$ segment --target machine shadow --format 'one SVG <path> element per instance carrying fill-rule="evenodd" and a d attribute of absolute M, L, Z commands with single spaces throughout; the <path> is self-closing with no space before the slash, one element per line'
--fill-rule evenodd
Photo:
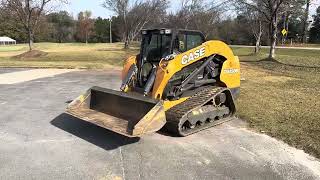
<path fill-rule="evenodd" d="M 155 133 L 161 134 L 159 135 L 170 137 L 175 138 L 182 137 L 176 134 L 172 134 L 174 133 L 168 131 L 166 128 L 167 127 L 164 127 L 162 128 L 158 131 Z"/>
<path fill-rule="evenodd" d="M 115 149 L 122 146 L 138 142 L 141 138 L 131 138 L 120 135 L 90 123 L 79 119 L 69 115 L 65 113 L 63 113 L 58 116 L 50 122 L 52 125 L 63 130 L 84 140 L 106 150 L 110 150 Z"/>

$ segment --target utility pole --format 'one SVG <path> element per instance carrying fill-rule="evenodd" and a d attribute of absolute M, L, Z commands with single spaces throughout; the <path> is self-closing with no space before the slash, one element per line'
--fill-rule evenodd
<path fill-rule="evenodd" d="M 110 34 L 109 39 L 110 37 L 110 43 L 112 43 L 112 18 L 111 16 L 109 21 L 110 27 L 109 28 Z"/>
<path fill-rule="evenodd" d="M 307 43 L 307 35 L 309 23 L 308 22 L 309 14 L 310 4 L 310 0 L 306 0 L 306 7 L 304 16 L 304 20 L 303 35 L 303 43 Z"/>

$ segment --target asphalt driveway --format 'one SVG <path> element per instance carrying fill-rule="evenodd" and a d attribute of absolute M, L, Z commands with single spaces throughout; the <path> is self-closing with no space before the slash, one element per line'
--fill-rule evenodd
<path fill-rule="evenodd" d="M 320 163 L 314 158 L 297 149 L 291 147 L 266 135 L 256 133 L 248 129 L 243 121 L 238 119 L 184 138 L 174 137 L 161 133 L 156 133 L 140 138 L 129 139 L 72 117 L 64 113 L 67 103 L 94 85 L 115 89 L 120 85 L 120 71 L 58 71 L 47 77 L 43 75 L 12 83 L 0 83 L 0 179 L 124 179 L 128 180 L 137 179 L 263 179 L 320 179 Z M 0 77 L 12 73 L 30 70 L 26 69 L 0 69 Z"/>

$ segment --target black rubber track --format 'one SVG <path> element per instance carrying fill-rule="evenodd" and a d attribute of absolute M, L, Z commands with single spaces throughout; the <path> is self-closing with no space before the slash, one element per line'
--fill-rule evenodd
<path fill-rule="evenodd" d="M 215 126 L 227 121 L 231 120 L 233 117 L 235 112 L 235 108 L 232 96 L 230 90 L 226 88 L 222 87 L 214 87 L 210 86 L 202 89 L 202 90 L 195 94 L 185 101 L 173 107 L 166 112 L 166 116 L 167 122 L 164 128 L 171 133 L 177 136 L 187 136 L 191 134 L 195 133 L 213 126 Z M 229 99 L 231 105 L 230 110 L 230 114 L 225 118 L 210 122 L 211 123 L 206 123 L 202 126 L 187 130 L 188 131 L 182 131 L 181 128 L 183 124 L 187 119 L 188 113 L 204 105 L 208 102 L 212 100 L 215 96 L 223 92 L 230 96 Z"/>

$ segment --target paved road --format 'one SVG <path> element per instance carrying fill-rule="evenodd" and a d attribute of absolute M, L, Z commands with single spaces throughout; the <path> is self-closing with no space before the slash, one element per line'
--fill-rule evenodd
<path fill-rule="evenodd" d="M 247 129 L 245 123 L 239 119 L 185 138 L 171 137 L 165 134 L 157 133 L 138 139 L 128 139 L 104 129 L 71 117 L 63 113 L 68 102 L 90 87 L 94 85 L 116 89 L 119 85 L 119 72 L 113 71 L 106 72 L 98 71 L 80 71 L 59 74 L 49 77 L 43 77 L 29 81 L 12 84 L 0 83 L 0 179 L 124 179 L 128 180 L 145 179 L 247 179 L 320 179 L 320 163 L 312 157 L 279 141 L 262 134 L 255 133 Z M 2 72 L 9 72 L 17 70 L 0 69 L 0 77 Z"/>
<path fill-rule="evenodd" d="M 320 46 L 319 48 L 317 47 L 294 47 L 280 46 L 275 47 L 278 49 L 292 49 L 307 50 L 320 50 Z M 232 47 L 247 47 L 254 48 L 255 46 L 239 45 L 229 45 Z M 261 46 L 261 48 L 268 48 L 271 46 Z"/>

